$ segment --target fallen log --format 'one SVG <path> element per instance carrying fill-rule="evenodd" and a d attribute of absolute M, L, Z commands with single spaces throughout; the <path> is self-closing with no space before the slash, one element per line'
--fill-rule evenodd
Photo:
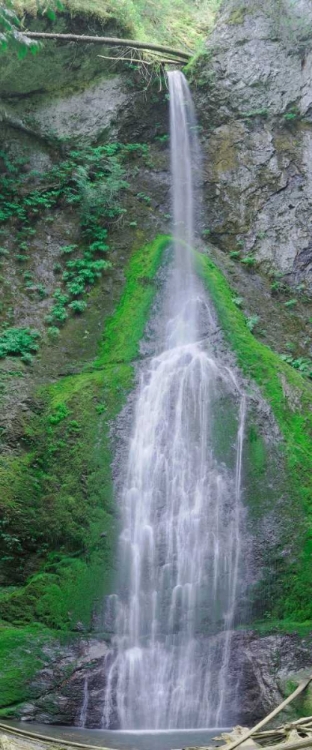
<path fill-rule="evenodd" d="M 284 742 L 281 744 L 276 744 L 265 747 L 264 750 L 300 750 L 306 748 L 312 749 L 312 734 L 311 737 L 300 740 L 296 740 L 292 741 L 292 740 Z M 228 746 L 227 749 L 228 750 L 230 746 Z"/>
<path fill-rule="evenodd" d="M 14 736 L 31 739 L 36 741 L 42 744 L 42 741 L 55 745 L 59 748 L 78 748 L 81 750 L 106 750 L 106 748 L 101 748 L 97 745 L 90 745 L 62 739 L 50 736 L 24 730 L 11 726 L 7 724 L 0 723 L 0 730 L 5 730 L 5 734 L 10 734 Z"/>
<path fill-rule="evenodd" d="M 220 750 L 234 750 L 241 745 L 247 740 L 254 735 L 275 717 L 301 693 L 307 688 L 312 679 L 312 675 L 300 683 L 297 689 L 266 717 L 250 730 L 242 737 L 229 745 L 225 745 L 221 746 Z M 305 743 L 310 743 L 311 750 L 312 750 L 312 738 L 302 741 Z M 292 750 L 291 746 L 287 744 L 284 744 L 284 748 L 288 750 Z M 309 744 L 305 744 L 301 745 L 297 745 L 296 748 L 304 747 L 309 747 Z M 265 750 L 273 750 L 274 745 L 270 747 Z M 279 745 L 279 750 L 283 750 L 283 745 Z"/>
<path fill-rule="evenodd" d="M 35 32 L 25 31 L 24 33 L 30 38 L 35 39 L 69 41 L 88 43 L 104 44 L 108 46 L 114 46 L 123 47 L 128 46 L 134 49 L 142 49 L 155 51 L 174 56 L 180 59 L 181 61 L 186 62 L 191 58 L 191 54 L 178 49 L 167 46 L 144 42 L 137 40 L 122 39 L 111 37 L 104 37 L 87 35 L 67 34 L 55 33 Z"/>

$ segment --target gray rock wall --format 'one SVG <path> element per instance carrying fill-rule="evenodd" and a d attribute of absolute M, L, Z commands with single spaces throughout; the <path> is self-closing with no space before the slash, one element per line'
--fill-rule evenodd
<path fill-rule="evenodd" d="M 312 284 L 312 187 L 311 174 L 312 152 L 312 8 L 309 0 L 255 1 L 230 0 L 225 2 L 215 29 L 207 44 L 206 56 L 198 63 L 194 83 L 205 151 L 205 174 L 207 218 L 212 240 L 227 253 L 239 249 L 244 254 L 252 254 L 265 271 L 278 270 L 292 283 L 304 280 Z"/>

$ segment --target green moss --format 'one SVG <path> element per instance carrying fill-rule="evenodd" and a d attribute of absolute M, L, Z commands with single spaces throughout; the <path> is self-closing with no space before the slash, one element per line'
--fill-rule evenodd
<path fill-rule="evenodd" d="M 96 362 L 96 367 L 101 367 L 109 362 L 129 362 L 138 356 L 138 347 L 143 334 L 149 309 L 155 293 L 155 287 L 154 278 L 160 264 L 164 248 L 168 245 L 170 237 L 163 237 L 155 241 L 148 249 L 144 248 L 136 254 L 125 273 L 126 279 L 126 285 L 118 309 L 106 326 L 103 344 Z"/>
<path fill-rule="evenodd" d="M 51 634 L 47 629 L 34 625 L 21 629 L 7 627 L 0 623 L 0 703 L 1 707 L 9 706 L 34 697 L 29 685 L 36 672 L 47 663 L 47 657 L 43 649 L 51 640 Z"/>
<path fill-rule="evenodd" d="M 312 631 L 312 620 L 300 622 L 295 622 L 291 620 L 280 620 L 269 618 L 267 620 L 259 621 L 254 621 L 252 624 L 252 629 L 264 636 L 276 633 L 298 634 L 299 636 L 304 637 L 311 635 Z"/>
<path fill-rule="evenodd" d="M 247 7 L 243 6 L 240 8 L 238 8 L 231 12 L 231 13 L 228 20 L 228 24 L 231 25 L 239 25 L 243 24 L 245 19 L 246 13 L 246 8 Z"/>
<path fill-rule="evenodd" d="M 220 0 L 200 0 L 194 6 L 186 0 L 174 0 L 170 3 L 165 0 L 161 0 L 156 4 L 151 0 L 98 0 L 63 0 L 64 12 L 72 18 L 84 18 L 84 31 L 86 32 L 85 26 L 88 21 L 94 24 L 98 21 L 105 25 L 116 26 L 118 31 L 111 36 L 121 36 L 170 43 L 176 47 L 180 46 L 188 49 L 204 39 L 208 30 L 212 28 L 216 12 L 220 4 Z M 38 3 L 34 0 L 15 0 L 14 8 L 21 13 L 38 14 Z M 58 21 L 61 14 L 57 14 Z M 91 27 L 90 32 L 95 32 Z"/>
<path fill-rule="evenodd" d="M 286 472 L 284 479 L 291 501 L 283 509 L 284 516 L 289 515 L 296 530 L 295 559 L 281 557 L 278 563 L 274 580 L 266 581 L 267 590 L 265 596 L 268 613 L 274 618 L 303 622 L 312 618 L 312 574 L 310 562 L 312 550 L 312 397 L 312 386 L 298 373 L 281 361 L 280 357 L 256 339 L 247 328 L 245 319 L 242 313 L 233 302 L 233 293 L 219 269 L 207 256 L 197 254 L 197 263 L 198 271 L 205 283 L 213 301 L 229 344 L 236 353 L 238 363 L 243 373 L 254 380 L 261 388 L 263 395 L 271 406 L 283 439 L 280 450 L 285 462 Z M 260 471 L 264 460 L 262 448 L 259 444 L 256 449 L 254 457 Z M 294 541 L 293 535 L 291 541 L 293 547 Z"/>
<path fill-rule="evenodd" d="M 0 534 L 2 549 L 2 575 L 7 584 L 20 585 L 15 591 L 3 592 L 0 598 L 0 617 L 15 624 L 39 621 L 52 628 L 73 630 L 78 619 L 89 629 L 96 599 L 101 602 L 110 585 L 112 576 L 117 522 L 112 490 L 110 441 L 109 436 L 111 422 L 120 411 L 133 384 L 133 358 L 137 356 L 139 343 L 156 289 L 153 280 L 169 237 L 160 237 L 151 244 L 134 252 L 125 273 L 126 279 L 124 291 L 115 312 L 107 323 L 104 340 L 100 345 L 94 371 L 58 379 L 55 384 L 41 389 L 37 395 L 42 409 L 25 427 L 24 443 L 29 449 L 22 457 L 3 457 L 0 467 L 5 492 L 1 500 L 3 519 Z M 24 586 L 25 570 L 25 560 L 28 577 Z"/>

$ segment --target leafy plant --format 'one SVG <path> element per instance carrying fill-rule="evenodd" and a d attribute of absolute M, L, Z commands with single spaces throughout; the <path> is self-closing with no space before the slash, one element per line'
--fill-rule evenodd
<path fill-rule="evenodd" d="M 65 403 L 61 403 L 59 404 L 58 404 L 54 412 L 49 416 L 48 420 L 50 424 L 55 425 L 59 424 L 61 422 L 69 416 L 70 412 L 68 408 Z"/>
<path fill-rule="evenodd" d="M 301 357 L 297 358 L 294 358 L 286 354 L 281 355 L 281 359 L 286 362 L 290 365 L 295 369 L 299 370 L 302 374 L 312 379 L 312 360 L 308 358 Z"/>
<path fill-rule="evenodd" d="M 298 108 L 299 107 L 293 107 L 290 111 L 284 114 L 283 117 L 284 121 L 289 122 L 291 122 L 298 119 L 300 116 L 300 112 Z"/>
<path fill-rule="evenodd" d="M 151 203 L 151 198 L 143 192 L 141 192 L 137 194 L 137 198 L 149 204 Z"/>
<path fill-rule="evenodd" d="M 18 16 L 12 0 L 2 0 L 0 7 L 0 51 L 3 52 L 11 49 L 17 53 L 19 58 L 23 58 L 29 50 L 34 55 L 41 47 L 40 43 L 29 37 L 23 29 L 22 21 Z M 37 0 L 37 7 L 38 11 L 41 15 L 45 15 L 51 20 L 55 20 L 57 10 L 63 10 L 63 4 L 58 0 L 48 0 L 48 3 L 43 0 Z"/>
<path fill-rule="evenodd" d="M 38 342 L 40 335 L 38 331 L 34 329 L 24 328 L 8 328 L 0 334 L 0 358 L 3 358 L 7 356 L 21 356 L 24 361 L 31 361 L 32 354 L 36 353 L 39 347 Z"/>
<path fill-rule="evenodd" d="M 74 300 L 69 304 L 69 308 L 74 312 L 77 313 L 81 313 L 86 309 L 87 305 L 87 304 L 85 301 L 81 300 Z"/>
<path fill-rule="evenodd" d="M 48 293 L 46 287 L 42 284 L 37 284 L 34 288 L 34 289 L 38 294 L 41 299 L 44 299 L 47 295 Z"/>
<path fill-rule="evenodd" d="M 258 315 L 255 315 L 248 317 L 246 321 L 246 324 L 249 331 L 253 333 L 254 329 L 259 322 L 260 321 L 260 317 Z"/>
<path fill-rule="evenodd" d="M 231 253 L 230 251 L 229 257 L 234 260 L 240 259 L 241 255 L 240 256 L 240 251 L 232 251 Z"/>
<path fill-rule="evenodd" d="M 277 280 L 271 284 L 271 289 L 272 293 L 277 293 L 282 291 L 283 287 L 283 285 Z"/>
<path fill-rule="evenodd" d="M 284 306 L 291 309 L 297 305 L 297 299 L 292 299 L 284 303 L 286 305 Z"/>
<path fill-rule="evenodd" d="M 242 306 L 243 302 L 244 301 L 242 297 L 236 297 L 232 298 L 235 305 L 240 308 Z"/>
<path fill-rule="evenodd" d="M 56 339 L 59 337 L 60 333 L 60 331 L 58 327 L 54 326 L 50 326 L 49 328 L 48 326 L 47 332 L 50 338 L 52 339 Z"/>
<path fill-rule="evenodd" d="M 247 266 L 248 267 L 252 267 L 256 264 L 256 260 L 254 256 L 248 255 L 241 259 L 241 263 Z"/>

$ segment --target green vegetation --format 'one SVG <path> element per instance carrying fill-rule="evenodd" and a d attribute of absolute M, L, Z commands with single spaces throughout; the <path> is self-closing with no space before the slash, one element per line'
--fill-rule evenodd
<path fill-rule="evenodd" d="M 280 621 L 302 623 L 312 620 L 312 575 L 309 561 L 312 549 L 312 508 L 311 504 L 312 450 L 312 390 L 309 383 L 270 349 L 258 341 L 249 331 L 242 313 L 233 300 L 233 293 L 224 277 L 213 262 L 206 256 L 197 254 L 198 271 L 206 284 L 217 311 L 219 319 L 229 343 L 236 354 L 238 364 L 245 375 L 253 379 L 260 387 L 265 398 L 270 404 L 281 433 L 283 440 L 280 450 L 286 464 L 287 476 L 285 480 L 290 498 L 290 504 L 285 502 L 282 509 L 286 519 L 288 514 L 295 526 L 296 539 L 293 562 L 281 554 L 274 560 L 268 561 L 268 568 L 254 592 L 255 602 L 259 601 L 267 614 L 266 620 L 268 627 L 270 622 Z M 293 537 L 287 540 L 290 545 L 294 541 Z"/>
<path fill-rule="evenodd" d="M 55 337 L 55 328 L 63 326 L 70 314 L 82 314 L 87 306 L 86 298 L 91 288 L 112 265 L 105 257 L 109 251 L 107 236 L 110 225 L 125 212 L 120 203 L 121 194 L 128 189 L 129 184 L 125 178 L 131 167 L 131 160 L 134 154 L 146 162 L 148 158 L 148 147 L 144 144 L 132 144 L 110 143 L 102 146 L 69 149 L 68 155 L 43 176 L 36 175 L 37 189 L 26 189 L 20 162 L 10 160 L 5 152 L 0 152 L 5 168 L 0 177 L 0 221 L 4 240 L 10 226 L 14 223 L 15 242 L 19 252 L 15 257 L 18 262 L 27 262 L 29 256 L 24 253 L 30 248 L 36 233 L 36 226 L 39 219 L 53 217 L 53 212 L 65 207 L 77 209 L 80 225 L 79 243 L 64 245 L 61 250 L 61 263 L 55 263 L 56 286 L 53 296 L 53 304 L 45 319 L 50 339 Z M 38 344 L 26 345 L 30 334 L 23 330 L 18 339 L 14 328 L 4 332 L 0 341 L 0 357 L 6 354 L 22 354 L 25 362 L 38 348 Z M 35 284 L 32 273 L 28 270 L 23 273 L 24 287 L 28 294 L 36 295 L 43 300 L 48 294 L 43 284 Z M 11 252 L 4 246 L 1 254 L 6 258 Z"/>
<path fill-rule="evenodd" d="M 0 5 L 0 52 L 11 50 L 17 53 L 19 57 L 24 57 L 28 51 L 34 54 L 40 49 L 40 45 L 36 41 L 29 38 L 23 31 L 23 25 L 18 15 L 19 9 L 13 0 L 4 0 Z M 36 8 L 39 15 L 42 16 L 46 15 L 49 20 L 55 20 L 57 11 L 63 10 L 63 6 L 60 0 L 37 0 Z"/>
<path fill-rule="evenodd" d="M 164 248 L 169 243 L 169 237 L 163 237 L 152 246 L 152 252 L 139 254 L 134 256 L 131 263 L 125 271 L 126 283 L 120 302 L 115 314 L 107 324 L 104 340 L 98 357 L 95 363 L 95 367 L 103 367 L 110 361 L 118 362 L 122 361 L 129 363 L 137 357 L 139 352 L 139 343 L 142 337 L 149 310 L 155 294 L 155 285 L 153 280 L 160 264 Z M 131 330 L 131 337 L 129 333 L 129 326 Z"/>
<path fill-rule="evenodd" d="M 281 359 L 286 362 L 290 365 L 309 378 L 312 379 L 312 360 L 307 358 L 302 357 L 296 358 L 292 357 L 289 355 L 281 355 Z"/>
<path fill-rule="evenodd" d="M 40 335 L 38 331 L 26 328 L 7 328 L 0 336 L 0 358 L 7 356 L 21 356 L 24 362 L 30 362 L 34 353 L 38 350 L 39 346 L 37 341 Z"/>
<path fill-rule="evenodd" d="M 252 333 L 259 322 L 260 321 L 260 317 L 258 315 L 254 315 L 247 318 L 246 323 L 248 330 Z"/>
<path fill-rule="evenodd" d="M 241 263 L 245 265 L 247 267 L 254 267 L 256 264 L 256 260 L 254 256 L 248 255 L 242 258 L 241 259 Z"/>
<path fill-rule="evenodd" d="M 34 0 L 14 0 L 14 12 L 20 16 L 25 13 L 35 16 L 39 13 L 42 16 L 46 15 L 51 21 L 63 13 L 68 13 L 72 16 L 82 14 L 91 19 L 96 19 L 104 25 L 114 23 L 120 31 L 121 36 L 130 37 L 145 40 L 170 43 L 192 49 L 202 41 L 212 27 L 216 11 L 220 4 L 220 0 L 201 0 L 197 2 L 187 2 L 187 0 L 161 0 L 156 4 L 151 0 L 61 0 L 49 0 L 38 2 Z M 6 6 L 2 6 L 3 19 L 7 20 L 7 15 L 4 11 Z M 25 47 L 26 51 L 29 44 L 26 39 Z"/>
<path fill-rule="evenodd" d="M 29 683 L 39 669 L 46 665 L 48 660 L 44 648 L 46 644 L 51 642 L 51 632 L 35 624 L 21 629 L 8 627 L 0 622 L 0 705 L 4 707 L 13 705 L 22 701 L 34 697 L 34 692 L 30 691 Z M 7 714 L 2 709 L 1 713 Z"/>
<path fill-rule="evenodd" d="M 137 355 L 139 342 L 156 289 L 153 279 L 161 260 L 163 250 L 169 238 L 161 237 L 148 246 L 135 251 L 126 270 L 126 286 L 115 312 L 107 323 L 94 370 L 59 379 L 55 384 L 40 389 L 37 394 L 37 412 L 25 425 L 24 445 L 29 449 L 21 455 L 6 454 L 1 458 L 0 479 L 2 488 L 0 538 L 1 551 L 0 572 L 2 583 L 13 588 L 3 589 L 0 598 L 0 617 L 13 624 L 42 623 L 50 628 L 72 630 L 78 620 L 89 628 L 95 601 L 108 589 L 113 566 L 113 553 L 117 524 L 111 486 L 109 431 L 111 422 L 120 411 L 133 384 L 133 357 Z"/>
<path fill-rule="evenodd" d="M 243 4 L 241 7 L 236 9 L 237 10 L 232 11 L 229 17 L 228 22 L 230 25 L 239 25 L 244 23 L 246 12 L 246 8 Z"/>

